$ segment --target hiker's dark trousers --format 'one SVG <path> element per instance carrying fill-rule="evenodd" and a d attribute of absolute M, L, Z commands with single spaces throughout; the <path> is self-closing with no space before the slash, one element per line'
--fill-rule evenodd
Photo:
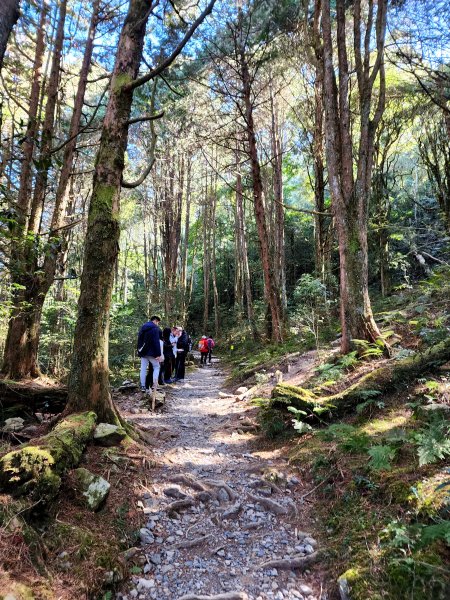
<path fill-rule="evenodd" d="M 200 364 L 206 364 L 207 362 L 208 352 L 201 352 L 201 357 Z"/>

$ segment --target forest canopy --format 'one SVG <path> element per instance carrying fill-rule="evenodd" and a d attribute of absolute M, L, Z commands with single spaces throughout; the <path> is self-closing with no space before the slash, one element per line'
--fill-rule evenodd
<path fill-rule="evenodd" d="M 309 277 L 322 285 L 336 318 L 340 313 L 341 350 L 348 351 L 354 338 L 382 342 L 369 299 L 407 286 L 447 261 L 450 220 L 449 115 L 449 68 L 448 3 L 408 0 L 400 2 L 252 1 L 196 3 L 178 2 L 80 2 L 43 0 L 23 3 L 3 2 L 1 74 L 1 342 L 4 374 L 13 378 L 36 377 L 41 373 L 64 378 L 68 373 L 73 348 L 79 354 L 75 325 L 93 301 L 110 322 L 109 366 L 115 373 L 132 365 L 137 326 L 153 312 L 160 312 L 169 323 L 180 322 L 196 335 L 209 330 L 219 337 L 266 338 L 278 343 L 289 337 Z M 107 362 L 107 326 L 87 320 L 85 326 L 103 339 L 103 349 L 93 348 L 89 360 L 99 351 Z M 133 50 L 124 48 L 133 39 Z"/>

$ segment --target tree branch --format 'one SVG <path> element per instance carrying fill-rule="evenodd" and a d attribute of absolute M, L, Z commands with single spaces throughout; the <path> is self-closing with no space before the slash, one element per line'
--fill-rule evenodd
<path fill-rule="evenodd" d="M 162 110 L 162 112 L 155 115 L 144 115 L 128 120 L 127 124 L 130 125 L 141 122 L 144 122 L 157 120 L 163 117 L 165 113 Z"/>
<path fill-rule="evenodd" d="M 159 65 L 146 74 L 138 78 L 122 89 L 133 90 L 153 79 L 169 67 L 181 52 L 192 36 L 198 27 L 212 11 L 216 0 L 211 0 L 205 9 L 190 27 L 181 41 L 171 54 Z"/>

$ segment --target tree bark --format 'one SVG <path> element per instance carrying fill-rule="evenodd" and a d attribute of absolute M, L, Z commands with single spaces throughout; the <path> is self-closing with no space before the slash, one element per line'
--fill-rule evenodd
<path fill-rule="evenodd" d="M 2 68 L 4 56 L 6 49 L 9 36 L 20 15 L 19 6 L 21 0 L 3 0 L 0 4 L 0 72 Z"/>
<path fill-rule="evenodd" d="M 74 349 L 70 375 L 67 412 L 76 412 L 87 409 L 93 410 L 101 421 L 117 423 L 118 417 L 110 396 L 108 360 L 109 316 L 114 269 L 117 258 L 120 231 L 119 222 L 119 201 L 125 154 L 127 145 L 129 121 L 134 91 L 129 85 L 136 79 L 140 64 L 147 21 L 152 8 L 146 0 L 131 0 L 126 18 L 120 35 L 108 100 L 96 162 L 89 213 L 80 296 L 78 306 L 78 316 L 74 338 Z"/>
<path fill-rule="evenodd" d="M 278 108 L 274 98 L 272 86 L 270 86 L 271 126 L 271 136 L 273 175 L 274 215 L 274 260 L 277 284 L 280 290 L 282 317 L 287 308 L 286 278 L 285 265 L 285 233 L 284 228 L 285 220 L 283 200 L 282 159 L 282 152 L 281 135 L 278 114 Z"/>
<path fill-rule="evenodd" d="M 37 163 L 38 166 L 36 171 L 34 191 L 31 207 L 31 212 L 28 227 L 28 233 L 38 234 L 44 205 L 49 172 L 51 165 L 51 146 L 53 138 L 56 105 L 58 96 L 62 51 L 64 39 L 64 32 L 67 4 L 67 0 L 61 0 L 59 6 L 59 16 L 54 47 L 53 51 L 52 62 L 46 95 L 45 115 L 41 134 L 40 145 L 40 151 Z"/>
<path fill-rule="evenodd" d="M 31 198 L 32 159 L 38 130 L 38 114 L 42 67 L 45 48 L 45 30 L 48 14 L 48 5 L 44 3 L 41 13 L 37 33 L 32 82 L 30 94 L 27 129 L 22 148 L 23 157 L 19 183 L 16 217 L 12 235 L 14 241 L 10 258 L 11 266 L 10 270 L 12 283 L 15 284 L 12 294 L 12 306 L 5 345 L 2 369 L 2 375 L 11 379 L 20 379 L 39 376 L 40 372 L 36 362 L 37 343 L 35 339 L 37 331 L 36 324 L 40 318 L 41 301 L 35 306 L 34 290 L 35 286 L 35 277 L 33 272 L 30 273 L 25 264 L 26 252 L 26 236 Z"/>
<path fill-rule="evenodd" d="M 253 188 L 254 211 L 258 234 L 260 255 L 263 272 L 266 299 L 270 316 L 271 336 L 273 341 L 282 342 L 282 329 L 280 305 L 280 299 L 276 287 L 273 269 L 273 263 L 269 248 L 266 217 L 263 199 L 263 190 L 261 173 L 256 142 L 251 95 L 251 80 L 245 53 L 242 43 L 239 49 L 243 101 L 244 99 L 246 129 L 248 149 L 251 165 Z"/>
<path fill-rule="evenodd" d="M 16 257 L 18 271 L 22 274 L 19 282 L 27 288 L 24 292 L 16 294 L 14 313 L 9 323 L 7 339 L 5 345 L 3 373 L 14 379 L 40 376 L 40 372 L 37 360 L 42 309 L 47 294 L 55 278 L 59 257 L 67 251 L 67 240 L 68 230 L 60 231 L 65 219 L 69 196 L 69 181 L 72 168 L 88 76 L 92 57 L 94 36 L 98 18 L 99 0 L 94 4 L 72 116 L 53 210 L 48 247 L 42 268 L 38 268 L 35 246 L 24 246 L 21 254 Z M 61 6 L 64 13 L 60 15 L 55 53 L 49 85 L 49 94 L 51 98 L 47 104 L 44 130 L 46 139 L 45 150 L 46 159 L 50 158 L 50 143 L 52 139 L 53 117 L 55 108 L 64 28 L 65 2 Z M 38 203 L 27 225 L 29 233 L 37 233 L 40 219 L 38 215 L 42 209 L 44 197 L 40 194 L 46 190 L 42 187 L 35 193 Z M 24 193 L 28 189 L 27 197 L 23 196 L 23 206 L 30 203 L 30 194 L 27 181 L 31 174 L 30 165 L 24 163 L 21 175 Z M 30 101 L 30 114 L 34 114 L 29 127 L 32 131 L 36 123 L 37 99 L 32 89 L 32 101 Z M 35 130 L 30 133 L 31 138 L 24 149 L 25 156 L 33 153 L 34 137 L 38 134 Z M 45 24 L 46 15 L 43 11 L 41 18 Z M 42 64 L 42 57 L 38 57 L 37 64 Z M 45 151 L 41 144 L 41 159 Z M 39 42 L 39 55 L 43 49 Z M 39 269 L 40 275 L 34 275 Z M 45 176 L 45 186 L 48 172 Z"/>
<path fill-rule="evenodd" d="M 372 342 L 382 337 L 373 317 L 368 289 L 368 251 L 367 242 L 368 206 L 373 156 L 374 135 L 384 108 L 385 83 L 383 63 L 387 0 L 379 0 L 376 18 L 376 40 L 377 50 L 373 66 L 369 65 L 371 56 L 369 42 L 373 24 L 373 4 L 369 4 L 369 12 L 364 43 L 364 55 L 361 54 L 361 0 L 356 0 L 353 7 L 354 47 L 360 106 L 360 128 L 355 178 L 353 172 L 351 124 L 351 115 L 349 99 L 349 69 L 346 44 L 346 22 L 344 0 L 336 0 L 337 36 L 336 40 L 339 78 L 337 85 L 333 57 L 334 53 L 331 28 L 330 1 L 324 0 L 322 16 L 324 63 L 323 95 L 325 111 L 325 133 L 327 162 L 332 205 L 339 245 L 340 267 L 340 304 L 342 337 L 341 349 L 344 354 L 350 350 L 352 339 L 362 339 Z M 380 83 L 377 103 L 372 107 L 373 85 L 378 75 Z"/>

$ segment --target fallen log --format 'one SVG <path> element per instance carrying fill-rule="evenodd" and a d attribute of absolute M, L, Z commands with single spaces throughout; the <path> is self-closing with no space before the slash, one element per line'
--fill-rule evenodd
<path fill-rule="evenodd" d="M 450 338 L 424 351 L 400 360 L 393 359 L 363 376 L 352 385 L 338 393 L 325 396 L 318 396 L 311 391 L 298 387 L 281 383 L 273 389 L 270 406 L 276 408 L 291 406 L 308 413 L 302 418 L 306 419 L 318 414 L 329 412 L 334 416 L 340 416 L 353 410 L 357 405 L 365 400 L 368 392 L 376 392 L 385 393 L 395 389 L 426 372 L 437 368 L 450 360 Z"/>
<path fill-rule="evenodd" d="M 0 460 L 0 491 L 4 491 L 16 496 L 21 496 L 27 494 L 32 501 L 40 500 L 45 503 L 57 496 L 61 483 L 61 477 L 68 469 L 72 468 L 78 464 L 87 443 L 93 434 L 97 417 L 92 411 L 78 414 L 73 414 L 58 423 L 52 431 L 44 437 L 33 440 L 33 445 L 26 445 L 3 456 Z"/>
<path fill-rule="evenodd" d="M 59 414 L 65 408 L 67 401 L 67 388 L 64 386 L 54 386 L 30 382 L 24 383 L 5 380 L 0 380 L 0 421 L 10 417 L 19 416 L 30 416 L 39 412 L 49 414 Z"/>

